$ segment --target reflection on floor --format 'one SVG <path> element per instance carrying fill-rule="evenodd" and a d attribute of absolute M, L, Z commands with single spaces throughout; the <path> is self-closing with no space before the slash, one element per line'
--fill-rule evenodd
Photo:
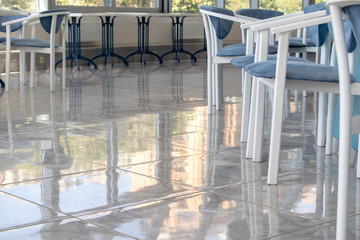
<path fill-rule="evenodd" d="M 12 76 L 10 93 L 2 93 L 0 108 L 0 239 L 224 239 L 334 239 L 335 231 L 337 188 L 337 156 L 325 156 L 323 148 L 316 147 L 314 140 L 316 109 L 312 92 L 306 97 L 290 94 L 286 106 L 279 183 L 276 187 L 266 185 L 268 145 L 266 141 L 261 164 L 244 158 L 245 145 L 239 142 L 241 116 L 241 72 L 231 66 L 224 66 L 224 109 L 211 116 L 207 115 L 206 90 L 206 65 L 204 61 L 193 64 L 186 62 L 167 62 L 160 66 L 156 63 L 149 63 L 146 67 L 133 63 L 130 67 L 116 66 L 113 70 L 108 66 L 95 71 L 85 67 L 79 71 L 68 69 L 68 89 L 62 92 L 59 77 L 56 92 L 49 93 L 47 72 L 38 72 L 35 88 L 31 89 L 27 85 L 19 87 L 17 74 Z M 348 239 L 360 239 L 360 182 L 355 180 L 355 170 L 351 169 L 351 180 Z M 271 112 L 271 102 L 267 101 L 267 114 Z M 268 118 L 265 122 L 265 132 L 269 131 Z"/>

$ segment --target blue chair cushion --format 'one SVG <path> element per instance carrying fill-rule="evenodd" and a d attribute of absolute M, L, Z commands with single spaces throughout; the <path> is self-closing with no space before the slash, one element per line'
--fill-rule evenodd
<path fill-rule="evenodd" d="M 2 43 L 6 42 L 6 37 L 0 37 L 0 43 Z M 17 39 L 19 38 L 11 38 L 12 41 Z"/>
<path fill-rule="evenodd" d="M 311 39 L 315 46 L 319 47 L 323 45 L 329 32 L 329 30 L 327 24 L 319 24 L 321 25 L 310 26 L 312 27 L 307 27 L 307 33 Z M 323 10 L 326 10 L 326 7 L 325 2 L 322 2 L 322 3 L 310 5 L 305 7 L 304 10 L 304 14 Z"/>
<path fill-rule="evenodd" d="M 294 48 L 301 48 L 306 47 L 306 44 L 303 44 L 301 39 L 290 38 L 289 43 L 289 47 Z M 275 41 L 275 44 L 278 45 L 278 41 Z"/>
<path fill-rule="evenodd" d="M 242 56 L 246 55 L 246 44 L 242 43 L 237 43 L 239 44 L 232 44 L 224 47 L 218 52 L 217 56 L 223 57 L 226 56 Z M 269 54 L 273 54 L 277 53 L 277 47 L 275 46 L 270 45 L 268 51 Z M 255 47 L 254 48 L 255 50 Z"/>
<path fill-rule="evenodd" d="M 291 80 L 306 80 L 310 81 L 333 82 L 339 82 L 338 72 L 337 68 L 332 66 L 313 63 L 289 61 L 287 64 L 286 78 Z M 249 65 L 245 67 L 245 71 L 252 75 L 256 77 L 267 78 L 275 78 L 276 65 L 276 61 L 264 61 L 262 62 L 254 63 Z M 351 82 L 355 82 L 354 76 L 351 76 Z"/>
<path fill-rule="evenodd" d="M 292 37 L 290 37 L 290 43 L 296 44 L 297 41 L 299 44 L 303 44 L 302 42 L 302 38 Z M 310 40 L 312 39 L 308 38 L 306 40 L 306 47 L 315 47 L 315 44 Z"/>
<path fill-rule="evenodd" d="M 232 28 L 233 22 L 228 20 L 222 19 L 212 16 L 210 16 L 210 19 L 213 25 L 218 39 L 222 40 L 227 37 L 227 36 Z M 218 13 L 230 16 L 234 16 L 234 13 L 230 10 L 223 8 L 213 7 L 205 5 L 201 5 L 199 9 L 205 10 L 211 12 Z"/>
<path fill-rule="evenodd" d="M 50 42 L 46 40 L 34 39 L 21 39 L 17 38 L 11 40 L 11 45 L 13 46 L 30 47 L 48 48 L 50 47 Z M 55 48 L 58 48 L 58 46 L 59 45 L 55 44 Z M 6 41 L 3 43 L 6 44 Z"/>
<path fill-rule="evenodd" d="M 231 60 L 231 64 L 232 64 L 237 67 L 242 68 L 244 68 L 250 64 L 254 63 L 254 61 L 255 55 L 253 54 L 249 55 L 247 55 L 235 58 L 236 59 Z M 289 56 L 288 59 L 288 61 L 307 62 L 312 63 L 309 60 L 301 58 Z M 267 61 L 276 61 L 277 59 L 277 55 L 268 55 Z"/>
<path fill-rule="evenodd" d="M 264 9 L 240 9 L 235 12 L 238 15 L 240 15 L 254 18 L 259 19 L 261 20 L 270 18 L 284 15 L 284 13 L 279 11 Z"/>
<path fill-rule="evenodd" d="M 49 17 L 41 17 L 40 19 L 40 23 L 45 31 L 50 34 L 51 30 L 51 26 L 52 16 L 47 16 Z M 43 14 L 61 12 L 69 12 L 69 10 L 67 9 L 53 9 L 49 10 L 40 12 L 40 15 Z M 56 27 L 55 32 L 56 33 L 59 31 L 63 17 L 65 16 L 63 15 L 57 15 Z"/>

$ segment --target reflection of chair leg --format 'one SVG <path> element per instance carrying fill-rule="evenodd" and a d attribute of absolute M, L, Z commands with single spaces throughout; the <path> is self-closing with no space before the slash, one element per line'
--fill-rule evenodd
<path fill-rule="evenodd" d="M 269 227 L 269 231 L 268 236 L 275 236 L 279 234 L 279 227 L 282 227 L 279 225 L 279 221 L 280 217 L 278 215 L 278 191 L 277 186 L 269 186 L 269 185 L 265 188 L 267 188 L 268 196 L 269 196 L 268 200 L 269 204 L 269 211 L 268 215 Z M 271 197 L 274 196 L 276 197 Z"/>
<path fill-rule="evenodd" d="M 356 182 L 356 213 L 359 213 L 360 211 L 360 182 L 358 179 Z M 360 229 L 360 214 L 357 214 L 355 217 L 355 227 L 356 229 Z M 356 231 L 356 235 L 355 239 L 360 239 L 360 232 L 358 231 Z"/>
<path fill-rule="evenodd" d="M 10 97 L 8 93 L 6 94 L 5 95 L 6 109 L 7 115 L 8 131 L 10 147 L 10 154 L 14 154 L 14 147 L 13 134 L 12 121 L 11 117 L 10 102 Z"/>

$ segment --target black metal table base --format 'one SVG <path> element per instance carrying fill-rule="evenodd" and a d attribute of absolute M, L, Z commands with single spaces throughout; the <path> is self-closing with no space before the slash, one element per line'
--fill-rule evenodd
<path fill-rule="evenodd" d="M 88 61 L 87 66 L 93 65 L 95 69 L 97 69 L 97 65 L 90 59 L 81 55 L 81 38 L 80 31 L 81 17 L 80 17 L 77 22 L 77 17 L 70 17 L 70 18 L 68 22 L 68 55 L 65 60 L 71 60 L 70 65 L 71 69 L 73 66 L 73 61 L 75 60 L 77 67 L 78 72 L 80 69 L 79 60 L 83 60 Z M 62 58 L 60 60 L 56 62 L 55 67 L 61 62 L 62 62 Z"/>
<path fill-rule="evenodd" d="M 113 29 L 115 16 L 111 18 L 110 16 L 105 16 L 105 22 L 103 17 L 99 16 L 101 20 L 102 28 L 102 52 L 91 59 L 91 61 L 93 61 L 98 58 L 102 57 L 106 58 L 104 60 L 104 65 L 107 65 L 107 59 L 109 58 L 110 63 L 112 68 L 114 66 L 113 57 L 114 57 L 118 58 L 122 60 L 125 66 L 128 66 L 128 62 L 127 62 L 126 58 L 114 53 L 114 42 L 113 38 L 114 34 L 114 30 Z M 89 61 L 88 65 L 89 67 L 90 63 Z"/>
<path fill-rule="evenodd" d="M 157 54 L 151 51 L 149 51 L 149 24 L 151 16 L 147 17 L 143 16 L 141 18 L 137 16 L 138 24 L 138 47 L 137 51 L 131 53 L 125 57 L 125 61 L 126 60 L 130 57 L 135 55 L 140 54 L 140 62 L 143 62 L 145 66 L 146 64 L 146 54 L 151 55 L 157 58 L 158 59 L 160 64 L 163 62 L 161 57 Z"/>
<path fill-rule="evenodd" d="M 184 50 L 183 45 L 183 23 L 186 16 L 176 16 L 174 21 L 174 17 L 171 16 L 173 29 L 173 34 L 172 38 L 173 40 L 172 45 L 172 49 L 168 51 L 161 55 L 161 59 L 167 55 L 173 53 L 175 53 L 175 60 L 180 63 L 180 53 L 188 54 L 189 55 L 191 60 L 195 62 L 196 62 L 196 58 L 194 54 L 193 54 L 188 51 Z"/>

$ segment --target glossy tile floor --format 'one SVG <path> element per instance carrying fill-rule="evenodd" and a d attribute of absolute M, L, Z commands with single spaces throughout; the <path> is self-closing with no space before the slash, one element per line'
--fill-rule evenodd
<path fill-rule="evenodd" d="M 336 222 L 337 178 L 337 156 L 325 156 L 323 148 L 317 147 L 314 142 L 316 104 L 312 92 L 306 98 L 289 93 L 284 122 L 284 129 L 279 182 L 277 186 L 266 185 L 268 141 L 263 152 L 263 162 L 256 163 L 244 158 L 246 144 L 239 142 L 241 115 L 241 72 L 231 66 L 224 67 L 224 109 L 211 116 L 207 114 L 206 99 L 206 67 L 204 59 L 195 64 L 185 61 L 180 63 L 166 62 L 161 66 L 156 63 L 150 63 L 145 67 L 136 63 L 126 68 L 119 64 L 113 68 L 100 66 L 98 71 L 83 67 L 79 73 L 75 69 L 67 69 L 68 89 L 62 92 L 58 75 L 57 92 L 49 93 L 48 72 L 37 72 L 36 88 L 31 89 L 26 85 L 20 88 L 17 74 L 13 74 L 10 93 L 2 93 L 0 108 L 0 239 L 212 239 L 334 239 Z M 350 198 L 348 239 L 360 239 L 360 181 L 355 180 L 355 172 L 352 167 Z M 271 103 L 265 110 L 269 116 Z M 265 126 L 266 133 L 269 128 L 267 119 Z"/>

